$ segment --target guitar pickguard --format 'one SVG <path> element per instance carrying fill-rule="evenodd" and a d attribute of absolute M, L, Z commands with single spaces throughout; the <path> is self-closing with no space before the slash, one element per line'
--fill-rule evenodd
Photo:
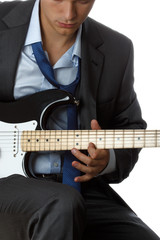
<path fill-rule="evenodd" d="M 0 122 L 0 177 L 5 177 L 14 174 L 18 174 L 25 175 L 25 172 L 23 168 L 23 161 L 25 153 L 21 149 L 21 135 L 23 130 L 35 130 L 37 126 L 37 122 L 35 121 L 28 121 L 30 122 L 20 123 L 8 123 Z"/>

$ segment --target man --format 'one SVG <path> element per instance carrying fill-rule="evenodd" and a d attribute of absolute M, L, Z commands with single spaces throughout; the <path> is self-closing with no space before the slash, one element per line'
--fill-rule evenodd
<path fill-rule="evenodd" d="M 1 83 L 0 100 L 6 102 L 17 100 L 24 96 L 50 89 L 59 88 L 64 88 L 71 85 L 78 79 L 74 94 L 80 103 L 78 110 L 78 126 L 82 129 L 130 129 L 145 128 L 145 123 L 142 119 L 139 105 L 133 87 L 133 49 L 131 41 L 122 35 L 87 17 L 95 1 L 91 0 L 32 0 L 21 2 L 17 1 L 0 3 L 0 79 Z M 74 239 L 106 239 L 111 240 L 115 239 L 124 240 L 143 239 L 154 240 L 159 239 L 136 215 L 118 195 L 107 184 L 120 182 L 127 177 L 137 161 L 139 149 L 109 150 L 98 149 L 91 142 L 88 147 L 88 152 L 82 152 L 75 148 L 72 149 L 72 153 L 77 159 L 72 162 L 72 167 L 81 172 L 74 179 L 74 183 L 80 183 L 81 187 L 80 193 L 72 187 L 61 183 L 60 176 L 65 175 L 64 164 L 65 152 L 45 152 L 31 153 L 28 164 L 28 168 L 33 177 L 29 178 L 16 174 L 0 179 L 0 187 L 1 191 L 0 200 L 0 237 L 5 240 L 12 239 L 34 239 L 38 240 L 63 239 L 69 240 Z M 54 70 L 54 76 L 53 83 L 47 79 L 40 66 L 33 45 L 41 41 L 45 54 Z M 62 106 L 55 112 L 51 113 L 47 121 L 47 128 L 67 129 L 67 109 Z"/>

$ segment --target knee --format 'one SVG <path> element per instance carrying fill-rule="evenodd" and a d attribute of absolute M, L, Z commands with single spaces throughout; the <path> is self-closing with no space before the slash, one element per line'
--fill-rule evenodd
<path fill-rule="evenodd" d="M 30 220 L 28 227 L 28 230 L 30 238 L 38 233 L 45 236 L 41 239 L 49 239 L 48 235 L 52 236 L 56 236 L 56 231 L 58 231 L 57 235 L 58 234 L 62 235 L 62 237 L 58 239 L 65 239 L 65 236 L 70 234 L 75 237 L 73 238 L 70 237 L 66 239 L 79 239 L 82 234 L 84 230 L 85 224 L 85 204 L 81 194 L 74 189 L 68 186 L 61 184 L 54 192 L 52 196 L 50 196 L 44 205 L 39 209 L 34 214 Z M 59 231 L 58 229 L 61 229 L 61 233 Z"/>
<path fill-rule="evenodd" d="M 37 206 L 33 209 L 37 208 L 36 212 L 47 213 L 51 213 L 52 211 L 52 216 L 55 215 L 63 217 L 66 216 L 74 216 L 74 214 L 78 214 L 79 217 L 85 217 L 86 208 L 85 206 L 85 202 L 82 196 L 78 191 L 71 187 L 67 185 L 63 184 L 54 184 L 50 186 L 48 182 L 48 185 L 46 185 L 46 190 L 45 188 L 41 188 L 41 194 L 37 195 L 36 199 L 33 203 Z"/>
<path fill-rule="evenodd" d="M 85 209 L 85 204 L 84 200 L 82 196 L 78 191 L 71 187 L 66 185 L 63 185 L 63 189 L 61 189 L 61 190 L 58 194 L 59 207 L 60 207 L 62 214 L 71 214 L 78 213 L 82 215 L 85 215 L 86 207 Z"/>

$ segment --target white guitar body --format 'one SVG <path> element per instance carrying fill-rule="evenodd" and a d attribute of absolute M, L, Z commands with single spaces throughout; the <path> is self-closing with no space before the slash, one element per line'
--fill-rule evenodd
<path fill-rule="evenodd" d="M 35 121 L 29 121 L 29 122 L 13 124 L 14 123 L 5 123 L 0 121 L 0 178 L 10 176 L 8 175 L 16 174 L 20 174 L 25 176 L 25 170 L 23 167 L 23 161 L 25 154 L 26 153 L 21 150 L 21 139 L 22 131 L 25 130 L 35 130 L 37 126 L 37 122 Z"/>

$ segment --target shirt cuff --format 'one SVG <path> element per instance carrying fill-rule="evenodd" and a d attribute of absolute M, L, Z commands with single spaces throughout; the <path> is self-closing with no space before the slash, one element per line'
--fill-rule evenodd
<path fill-rule="evenodd" d="M 109 152 L 110 156 L 109 161 L 106 167 L 102 172 L 98 174 L 98 176 L 111 173 L 115 171 L 116 169 L 116 158 L 115 153 L 113 149 L 109 149 Z"/>

